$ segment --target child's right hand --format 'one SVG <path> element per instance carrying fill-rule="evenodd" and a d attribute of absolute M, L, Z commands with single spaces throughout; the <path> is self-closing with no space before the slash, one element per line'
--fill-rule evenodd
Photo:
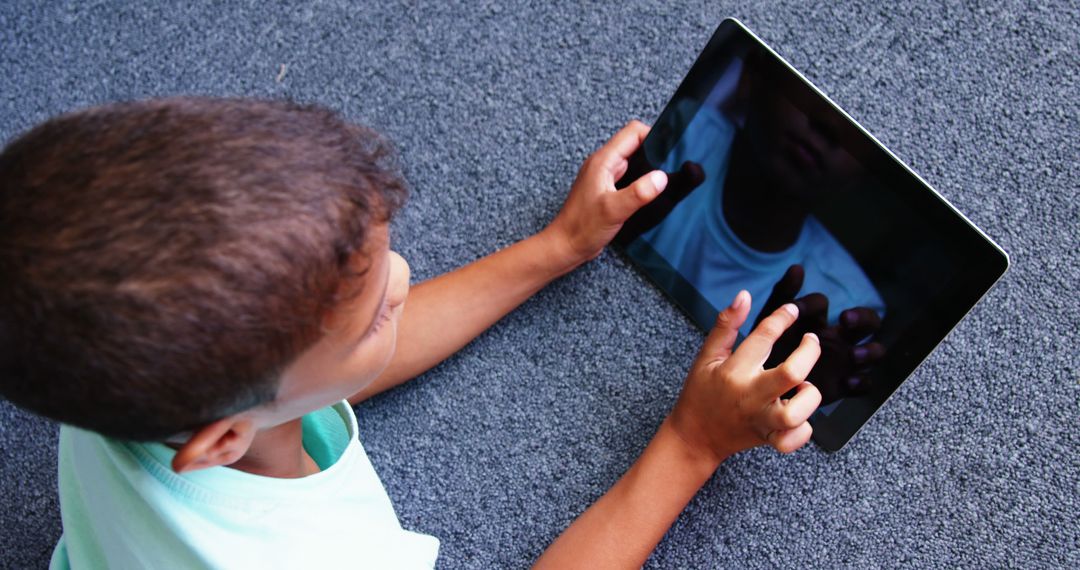
<path fill-rule="evenodd" d="M 660 169 L 649 172 L 621 190 L 616 188 L 616 181 L 623 177 L 629 168 L 629 159 L 639 148 L 649 132 L 649 127 L 637 120 L 630 122 L 584 162 L 559 213 L 542 233 L 549 236 L 553 251 L 564 252 L 562 266 L 575 267 L 598 256 L 617 234 L 627 220 L 642 207 L 652 201 L 667 187 L 668 176 Z"/>
<path fill-rule="evenodd" d="M 821 395 L 817 388 L 805 380 L 820 355 L 819 341 L 813 333 L 805 335 L 797 349 L 781 364 L 769 370 L 763 368 L 775 342 L 797 320 L 798 308 L 790 303 L 780 307 L 762 321 L 732 354 L 732 350 L 740 326 L 745 322 L 751 306 L 750 294 L 742 290 L 729 308 L 721 312 L 687 378 L 677 403 L 668 420 L 681 439 L 703 458 L 718 463 L 736 452 L 766 444 L 786 453 L 796 450 L 809 441 L 812 429 L 807 420 L 821 402 Z M 780 396 L 796 387 L 796 395 L 785 401 Z"/>

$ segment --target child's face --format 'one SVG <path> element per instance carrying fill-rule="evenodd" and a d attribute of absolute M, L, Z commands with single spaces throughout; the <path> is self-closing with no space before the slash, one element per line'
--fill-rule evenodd
<path fill-rule="evenodd" d="M 365 387 L 385 369 L 395 351 L 397 327 L 409 289 L 409 266 L 401 256 L 389 250 L 388 226 L 384 224 L 372 228 L 366 249 L 361 254 L 370 264 L 363 276 L 360 294 L 339 306 L 327 321 L 325 336 L 300 355 L 283 373 L 276 400 L 260 409 L 258 424 L 265 428 L 286 422 L 350 397 Z"/>

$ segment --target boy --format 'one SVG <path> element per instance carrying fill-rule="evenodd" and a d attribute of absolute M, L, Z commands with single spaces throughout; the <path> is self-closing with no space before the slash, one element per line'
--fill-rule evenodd
<path fill-rule="evenodd" d="M 620 192 L 613 185 L 649 129 L 633 121 L 585 162 L 559 215 L 538 234 L 451 273 L 418 285 L 409 297 L 408 265 L 389 249 L 387 223 L 406 195 L 385 143 L 371 131 L 346 123 L 327 111 L 285 103 L 191 98 L 116 104 L 54 119 L 17 139 L 0 156 L 0 391 L 15 404 L 61 421 L 60 494 L 64 533 L 53 556 L 53 568 L 268 567 L 432 567 L 438 540 L 403 530 L 358 440 L 352 403 L 409 380 L 443 360 L 552 280 L 598 255 L 632 213 L 664 190 L 666 176 L 652 172 Z M 617 484 L 563 533 L 537 563 L 543 567 L 639 567 L 683 507 L 727 455 L 765 443 L 787 453 L 805 444 L 812 430 L 807 422 L 821 396 L 805 379 L 820 351 L 811 334 L 781 367 L 762 370 L 772 344 L 797 317 L 791 303 L 774 312 L 731 354 L 735 338 L 752 305 L 745 290 L 718 318 L 674 408 L 640 458 Z"/>

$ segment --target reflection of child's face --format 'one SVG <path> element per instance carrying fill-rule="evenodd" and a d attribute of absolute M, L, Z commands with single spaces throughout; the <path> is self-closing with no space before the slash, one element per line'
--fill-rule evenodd
<path fill-rule="evenodd" d="M 283 374 L 277 398 L 265 410 L 264 425 L 274 425 L 297 418 L 352 396 L 367 386 L 384 370 L 395 351 L 397 327 L 409 289 L 409 267 L 403 258 L 389 250 L 387 225 L 381 225 L 371 229 L 365 256 L 370 260 L 359 295 L 338 307 L 327 324 L 325 335 L 290 364 Z"/>
<path fill-rule="evenodd" d="M 779 194 L 811 203 L 831 192 L 846 188 L 861 171 L 859 164 L 838 142 L 835 128 L 828 123 L 826 109 L 812 109 L 809 114 L 783 95 L 784 86 L 770 86 L 760 90 L 762 96 L 751 95 L 745 129 L 755 156 L 760 157 L 759 164 L 774 181 Z"/>

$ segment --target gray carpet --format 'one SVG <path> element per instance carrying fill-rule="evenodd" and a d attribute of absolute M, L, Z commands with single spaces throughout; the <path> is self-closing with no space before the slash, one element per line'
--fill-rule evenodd
<path fill-rule="evenodd" d="M 1066 1 L 848 3 L 767 2 L 465 3 L 324 1 L 298 7 L 251 1 L 204 8 L 109 2 L 0 2 L 0 138 L 5 140 L 55 113 L 105 101 L 181 93 L 283 97 L 324 104 L 390 135 L 400 147 L 414 194 L 394 225 L 395 247 L 410 261 L 417 280 L 435 276 L 537 231 L 556 212 L 581 160 L 628 119 L 653 120 L 720 19 L 739 16 L 1010 252 L 1014 267 L 845 450 L 829 455 L 812 446 L 788 457 L 757 449 L 726 462 L 675 524 L 647 566 L 653 568 L 1080 567 L 1080 369 L 1078 363 L 1080 209 L 1078 197 L 1078 4 Z M 406 527 L 439 536 L 442 568 L 522 568 L 629 467 L 671 405 L 703 335 L 617 256 L 608 254 L 549 287 L 452 359 L 410 384 L 360 407 L 362 437 Z M 54 472 L 56 427 L 0 402 L 0 567 L 42 568 L 60 531 Z"/>

